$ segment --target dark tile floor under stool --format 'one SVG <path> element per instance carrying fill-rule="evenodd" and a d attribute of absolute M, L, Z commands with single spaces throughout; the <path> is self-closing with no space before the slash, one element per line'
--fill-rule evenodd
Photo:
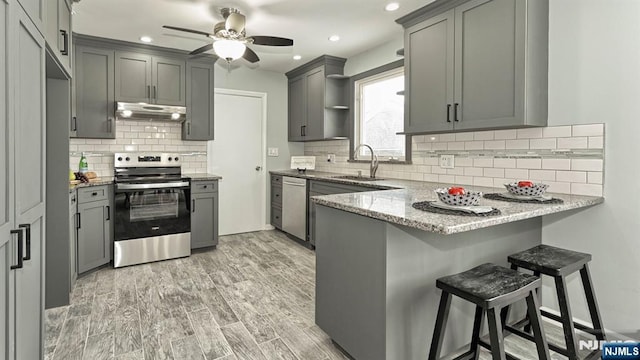
<path fill-rule="evenodd" d="M 45 360 L 109 360 L 173 359 L 178 360 L 202 359 L 211 360 L 275 359 L 312 360 L 345 359 L 322 330 L 314 325 L 315 277 L 315 253 L 295 243 L 276 230 L 220 237 L 218 249 L 194 254 L 186 258 L 117 269 L 105 268 L 79 279 L 72 295 L 71 305 L 45 311 Z M 514 336 L 505 338 L 506 351 L 527 359 L 537 359 L 535 345 Z M 563 344 L 563 330 L 555 324 L 546 323 L 545 331 L 549 341 Z M 489 360 L 492 356 L 482 348 L 480 359 Z M 552 352 L 552 359 L 563 360 L 567 358 Z"/>

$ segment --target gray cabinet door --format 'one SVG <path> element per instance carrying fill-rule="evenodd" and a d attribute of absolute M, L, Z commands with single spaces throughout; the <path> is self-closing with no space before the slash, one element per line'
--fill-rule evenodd
<path fill-rule="evenodd" d="M 192 194 L 191 223 L 191 248 L 193 249 L 218 245 L 218 193 L 203 193 L 201 194 Z"/>
<path fill-rule="evenodd" d="M 304 74 L 299 77 L 289 80 L 288 87 L 288 115 L 289 119 L 288 124 L 288 141 L 299 141 L 303 139 L 303 131 L 307 121 L 306 100 L 306 78 Z"/>
<path fill-rule="evenodd" d="M 111 220 L 108 200 L 98 201 L 80 204 L 78 206 L 77 243 L 77 251 L 78 273 L 80 274 L 109 262 L 110 258 L 110 250 L 109 250 L 111 230 L 110 225 Z"/>
<path fill-rule="evenodd" d="M 82 46 L 76 46 L 75 61 L 75 70 L 74 85 L 76 114 L 72 120 L 72 131 L 75 127 L 77 137 L 90 138 L 115 138 L 115 132 L 114 113 L 115 109 L 114 94 L 114 51 Z"/>
<path fill-rule="evenodd" d="M 15 48 L 11 53 L 14 63 L 12 67 L 14 100 L 14 152 L 15 163 L 23 166 L 16 166 L 13 172 L 15 187 L 15 224 L 28 229 L 25 233 L 25 259 L 23 268 L 15 271 L 16 290 L 15 294 L 16 308 L 16 359 L 43 359 L 42 315 L 44 308 L 44 286 L 43 281 L 44 257 L 45 171 L 45 94 L 45 44 L 45 40 L 21 8 L 17 7 L 10 19 Z"/>
<path fill-rule="evenodd" d="M 306 126 L 303 133 L 305 140 L 317 140 L 325 138 L 325 76 L 324 65 L 323 67 L 313 70 L 306 75 Z"/>
<path fill-rule="evenodd" d="M 522 124 L 524 101 L 524 52 L 525 40 L 524 36 L 525 10 L 525 3 L 520 1 L 506 0 L 473 0 L 455 8 L 455 103 L 459 104 L 458 113 L 458 120 L 455 124 L 455 129 L 472 129 L 500 127 Z"/>
<path fill-rule="evenodd" d="M 45 6 L 44 4 L 45 0 L 18 0 L 18 2 L 22 7 L 26 13 L 27 16 L 41 33 L 45 33 L 44 25 L 46 16 L 45 11 Z"/>
<path fill-rule="evenodd" d="M 116 101 L 129 102 L 138 102 L 151 103 L 152 91 L 152 60 L 151 56 L 141 54 L 124 52 L 116 52 L 115 71 L 115 97 Z"/>
<path fill-rule="evenodd" d="M 214 140 L 214 101 L 215 95 L 214 72 L 214 63 L 209 64 L 189 62 L 187 64 L 187 91 L 186 95 L 187 99 L 187 109 L 186 120 L 183 126 L 183 140 Z"/>
<path fill-rule="evenodd" d="M 63 66 L 71 73 L 71 45 L 72 43 L 71 38 L 72 34 L 71 27 L 71 14 L 72 8 L 69 0 L 58 0 L 58 21 L 59 31 L 57 39 L 58 39 L 58 57 Z"/>
<path fill-rule="evenodd" d="M 185 92 L 186 85 L 185 74 L 185 62 L 181 60 L 153 57 L 152 60 L 152 101 L 157 104 L 168 105 L 185 106 L 186 101 Z"/>
<path fill-rule="evenodd" d="M 69 213 L 69 273 L 70 293 L 73 289 L 73 286 L 77 277 L 77 248 L 76 250 L 77 242 L 77 196 L 75 190 L 70 194 Z"/>
<path fill-rule="evenodd" d="M 405 34 L 405 132 L 412 133 L 445 131 L 453 129 L 452 117 L 454 113 L 452 109 L 454 96 L 454 70 L 453 66 L 454 52 L 454 11 L 450 10 L 442 14 L 438 15 L 408 29 Z"/>
<path fill-rule="evenodd" d="M 15 359 L 15 349 L 14 344 L 15 338 L 15 334 L 13 330 L 15 325 L 15 305 L 14 301 L 15 287 L 15 274 L 16 270 L 11 270 L 10 266 L 15 265 L 15 250 L 15 246 L 12 246 L 12 242 L 0 243 L 0 357 L 3 359 Z"/>

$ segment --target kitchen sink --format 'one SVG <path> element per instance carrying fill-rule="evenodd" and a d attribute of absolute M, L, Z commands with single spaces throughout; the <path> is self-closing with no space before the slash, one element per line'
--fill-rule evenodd
<path fill-rule="evenodd" d="M 344 175 L 342 176 L 332 176 L 332 178 L 340 179 L 344 179 L 362 181 L 372 181 L 383 180 L 385 179 L 378 178 L 374 178 L 362 176 L 348 175 Z"/>

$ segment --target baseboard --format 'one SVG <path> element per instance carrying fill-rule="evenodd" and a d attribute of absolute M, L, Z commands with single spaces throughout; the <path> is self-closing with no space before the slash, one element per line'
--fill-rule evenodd
<path fill-rule="evenodd" d="M 265 224 L 264 229 L 265 230 L 275 230 L 275 227 L 270 224 Z"/>

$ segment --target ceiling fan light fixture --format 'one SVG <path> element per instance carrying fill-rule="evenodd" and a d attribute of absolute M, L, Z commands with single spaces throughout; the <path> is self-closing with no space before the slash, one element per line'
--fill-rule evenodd
<path fill-rule="evenodd" d="M 246 50 L 246 45 L 242 42 L 234 40 L 221 39 L 213 43 L 213 47 L 216 54 L 220 57 L 228 61 L 232 61 L 242 57 Z"/>

